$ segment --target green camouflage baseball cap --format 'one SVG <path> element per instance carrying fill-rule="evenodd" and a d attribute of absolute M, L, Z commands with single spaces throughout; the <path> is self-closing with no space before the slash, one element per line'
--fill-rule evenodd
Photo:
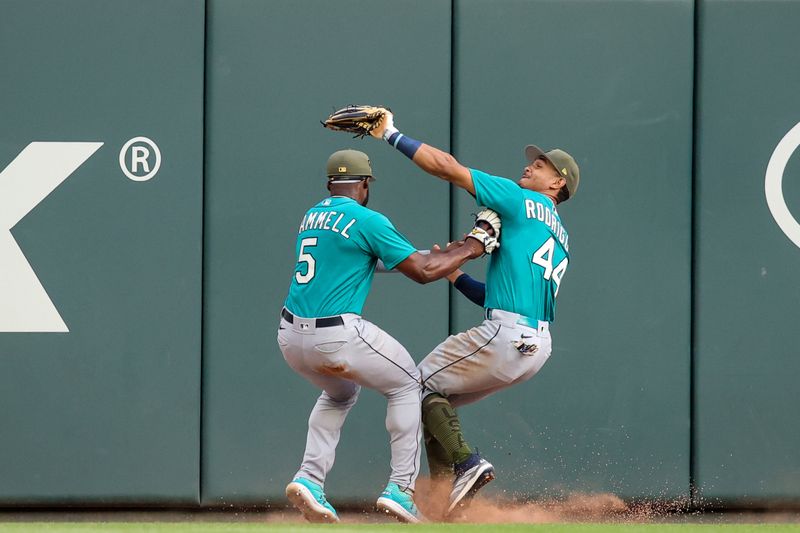
<path fill-rule="evenodd" d="M 355 182 L 362 180 L 356 178 L 369 177 L 371 182 L 373 180 L 371 164 L 368 156 L 364 153 L 356 150 L 347 149 L 335 152 L 329 157 L 326 168 L 329 179 L 338 183 Z"/>
<path fill-rule="evenodd" d="M 532 162 L 541 157 L 542 157 L 551 163 L 566 181 L 566 185 L 569 193 L 569 198 L 573 197 L 577 191 L 580 179 L 580 173 L 579 168 L 574 158 L 566 152 L 560 149 L 555 149 L 545 152 L 536 145 L 529 145 L 525 147 L 525 155 L 528 161 Z"/>

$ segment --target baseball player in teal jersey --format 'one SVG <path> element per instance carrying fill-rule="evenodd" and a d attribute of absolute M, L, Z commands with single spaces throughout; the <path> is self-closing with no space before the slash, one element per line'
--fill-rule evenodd
<path fill-rule="evenodd" d="M 442 253 L 420 254 L 385 216 L 366 207 L 372 175 L 371 163 L 365 153 L 344 149 L 330 156 L 327 166 L 329 196 L 309 209 L 299 224 L 296 248 L 297 262 L 281 317 L 277 340 L 286 361 L 292 369 L 322 390 L 309 418 L 306 448 L 300 469 L 285 489 L 288 499 L 312 522 L 337 522 L 339 516 L 325 497 L 323 490 L 325 479 L 332 466 L 342 426 L 349 411 L 357 399 L 362 385 L 382 393 L 388 400 L 386 423 L 391 445 L 391 474 L 386 488 L 377 501 L 378 508 L 405 522 L 417 522 L 422 518 L 413 501 L 413 491 L 419 470 L 421 423 L 421 378 L 413 359 L 400 343 L 378 327 L 360 316 L 379 259 L 387 269 L 396 269 L 417 282 L 424 283 L 444 277 L 469 259 L 480 256 L 492 242 L 491 235 L 479 235 Z"/>
<path fill-rule="evenodd" d="M 531 144 L 525 148 L 527 164 L 517 182 L 463 166 L 452 155 L 403 135 L 394 127 L 392 114 L 388 112 L 381 125 L 369 134 L 385 139 L 425 171 L 464 189 L 475 197 L 479 205 L 485 205 L 498 213 L 502 221 L 499 247 L 491 256 L 485 285 L 462 278 L 461 290 L 485 307 L 485 320 L 473 329 L 449 337 L 432 351 L 419 365 L 424 389 L 423 414 L 426 449 L 433 476 L 454 475 L 447 513 L 462 505 L 495 476 L 494 467 L 467 444 L 454 407 L 471 403 L 512 385 L 528 380 L 542 368 L 551 353 L 550 323 L 554 320 L 556 296 L 569 263 L 569 237 L 555 206 L 575 195 L 579 182 L 579 167 L 571 156 L 559 148 L 546 152 Z"/>

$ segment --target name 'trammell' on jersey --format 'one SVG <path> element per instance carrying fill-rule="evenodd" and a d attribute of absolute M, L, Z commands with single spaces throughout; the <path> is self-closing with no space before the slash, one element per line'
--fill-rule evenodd
<path fill-rule="evenodd" d="M 525 199 L 525 211 L 528 219 L 536 219 L 548 226 L 553 234 L 568 253 L 569 249 L 568 241 L 569 237 L 567 232 L 561 223 L 560 219 L 551 211 L 550 207 L 539 202 L 529 199 Z"/>
<path fill-rule="evenodd" d="M 338 233 L 349 240 L 350 236 L 347 232 L 357 221 L 355 218 L 350 218 L 348 222 L 344 223 L 342 221 L 346 214 L 333 211 L 321 212 L 310 212 L 305 215 L 300 225 L 298 233 L 313 229 L 329 230 L 335 233 Z"/>
<path fill-rule="evenodd" d="M 348 313 L 361 314 L 371 284 L 378 259 L 382 260 L 387 269 L 392 269 L 416 251 L 412 244 L 394 227 L 386 216 L 361 205 L 349 197 L 334 196 L 324 199 L 307 211 L 300 224 L 296 244 L 297 263 L 285 306 L 292 314 L 302 317 L 329 317 Z"/>

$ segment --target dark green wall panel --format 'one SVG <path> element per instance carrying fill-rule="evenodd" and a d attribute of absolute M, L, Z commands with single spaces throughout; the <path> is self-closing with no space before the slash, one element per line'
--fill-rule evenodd
<path fill-rule="evenodd" d="M 797 316 L 800 299 L 800 249 L 778 228 L 765 199 L 765 175 L 768 162 L 779 141 L 800 121 L 800 71 L 798 67 L 800 1 L 703 1 L 700 7 L 700 25 L 698 99 L 696 306 L 696 474 L 701 496 L 712 499 L 800 498 L 800 426 L 795 408 L 800 402 Z M 800 213 L 800 159 L 795 151 L 784 171 L 782 188 L 787 207 L 796 221 Z"/>
<path fill-rule="evenodd" d="M 208 108 L 207 135 L 203 457 L 203 502 L 210 505 L 284 499 L 283 489 L 301 463 L 307 420 L 319 392 L 288 368 L 275 341 L 279 312 L 286 295 L 294 262 L 296 228 L 306 209 L 326 196 L 324 169 L 328 155 L 341 148 L 357 148 L 370 154 L 377 180 L 372 189 L 370 206 L 384 213 L 421 249 L 447 239 L 449 215 L 448 185 L 425 175 L 385 143 L 371 139 L 359 140 L 323 129 L 318 122 L 335 108 L 352 103 L 383 103 L 395 109 L 401 127 L 424 132 L 430 141 L 446 147 L 449 141 L 450 78 L 450 2 L 326 1 L 225 1 L 209 3 L 207 95 Z M 396 273 L 376 277 L 363 315 L 394 335 L 418 360 L 447 334 L 447 290 L 445 282 L 422 287 Z M 333 499 L 375 498 L 384 487 L 389 471 L 388 437 L 384 427 L 386 401 L 379 395 L 365 391 L 344 428 L 335 466 L 325 486 Z"/>
<path fill-rule="evenodd" d="M 103 142 L 93 155 L 13 228 L 12 234 L 69 329 L 68 333 L 0 332 L 0 505 L 117 504 L 197 504 L 199 500 L 199 471 L 202 184 L 202 124 L 204 3 L 196 0 L 107 2 L 83 0 L 69 2 L 13 0 L 0 3 L 0 172 L 32 141 Z M 157 143 L 162 155 L 161 169 L 150 181 L 136 182 L 125 177 L 118 162 L 120 149 L 130 138 L 145 135 Z M 4 284 L 9 281 L 6 262 L 0 268 Z M 42 177 L 34 172 L 25 179 L 37 181 Z M 0 306 L 15 305 L 0 298 Z"/>
<path fill-rule="evenodd" d="M 574 155 L 582 168 L 580 192 L 558 210 L 570 234 L 571 261 L 561 288 L 553 334 L 554 349 L 552 357 L 534 380 L 463 410 L 467 436 L 498 468 L 498 480 L 491 489 L 537 495 L 575 491 L 610 491 L 621 496 L 677 497 L 689 494 L 689 313 L 693 2 L 531 1 L 457 0 L 455 10 L 454 149 L 462 163 L 517 180 L 525 163 L 522 147 L 531 142 L 547 149 L 560 146 Z M 469 226 L 476 205 L 470 196 L 459 192 L 454 208 L 456 236 Z M 481 310 L 459 297 L 454 310 L 455 331 L 470 327 L 481 319 Z M 483 279 L 483 264 L 467 269 Z"/>
<path fill-rule="evenodd" d="M 461 0 L 450 1 L 280 0 L 73 1 L 9 0 L 0 5 L 0 173 L 32 142 L 94 142 L 103 144 L 10 231 L 70 332 L 18 332 L 3 325 L 23 311 L 9 296 L 15 288 L 6 228 L 0 231 L 0 505 L 214 505 L 283 502 L 283 487 L 302 459 L 307 418 L 318 392 L 287 368 L 273 337 L 292 270 L 295 228 L 305 209 L 324 196 L 324 163 L 330 152 L 347 147 L 369 152 L 377 177 L 369 205 L 385 213 L 421 249 L 462 235 L 471 225 L 474 199 L 425 174 L 384 143 L 326 131 L 317 122 L 337 106 L 363 102 L 390 105 L 402 131 L 441 148 L 453 150 L 462 163 L 517 180 L 526 143 L 565 148 L 577 157 L 584 178 L 579 193 L 559 210 L 571 236 L 572 260 L 560 293 L 552 358 L 534 380 L 462 410 L 468 438 L 497 466 L 498 480 L 487 488 L 488 495 L 545 496 L 580 491 L 668 499 L 688 496 L 691 459 L 700 497 L 714 501 L 800 498 L 800 430 L 791 407 L 800 401 L 793 379 L 798 373 L 796 327 L 800 249 L 776 224 L 763 193 L 766 167 L 777 144 L 800 120 L 797 22 L 800 1 L 699 0 L 695 197 L 692 193 L 692 90 L 695 4 L 688 0 L 637 1 Z M 407 346 L 417 362 L 447 335 L 479 323 L 483 312 L 440 282 L 423 287 L 393 273 L 376 277 L 364 314 Z M 384 398 L 365 390 L 345 427 L 327 489 L 333 502 L 369 502 L 382 490 L 389 472 Z M 117 161 L 123 144 L 137 135 L 154 139 L 163 155 L 160 172 L 149 182 L 125 178 Z M 795 154 L 785 168 L 782 189 L 791 218 L 800 217 L 800 164 Z M 694 371 L 694 448 L 690 450 L 690 372 Z M 692 204 L 694 208 L 694 310 L 690 297 Z M 7 181 L 0 177 L 0 225 L 7 218 Z M 486 261 L 478 260 L 466 269 L 482 280 Z M 694 311 L 694 365 L 690 363 L 690 320 Z"/>

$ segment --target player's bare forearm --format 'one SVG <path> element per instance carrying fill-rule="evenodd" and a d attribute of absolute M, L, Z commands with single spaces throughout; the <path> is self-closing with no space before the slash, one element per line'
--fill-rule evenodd
<path fill-rule="evenodd" d="M 465 190 L 474 196 L 475 190 L 471 174 L 468 168 L 464 166 L 452 155 L 430 145 L 423 143 L 413 156 L 413 162 L 426 172 L 445 180 Z"/>
<path fill-rule="evenodd" d="M 428 260 L 423 269 L 427 281 L 434 281 L 446 276 L 456 270 L 469 260 L 481 256 L 484 252 L 482 244 L 469 238 L 463 245 L 440 254 L 432 255 L 427 256 Z"/>
<path fill-rule="evenodd" d="M 440 253 L 425 255 L 414 253 L 395 267 L 408 277 L 417 282 L 423 284 L 431 282 L 445 277 L 471 259 L 482 255 L 484 251 L 482 244 L 474 239 L 468 239 L 464 244 Z"/>
<path fill-rule="evenodd" d="M 459 276 L 465 272 L 459 268 L 447 275 L 446 278 L 450 283 L 455 283 Z M 464 244 L 464 240 L 449 242 L 447 246 L 444 251 L 446 251 Z M 432 253 L 442 253 L 442 250 L 438 244 L 434 244 L 432 248 Z"/>
<path fill-rule="evenodd" d="M 369 134 L 376 138 L 382 138 L 395 148 L 408 157 L 424 171 L 447 181 L 466 190 L 474 196 L 475 192 L 471 174 L 468 168 L 459 163 L 454 156 L 430 145 L 421 142 L 403 134 L 395 127 L 393 114 L 385 109 L 380 118 L 380 123 L 370 130 Z"/>
<path fill-rule="evenodd" d="M 455 283 L 455 282 L 458 278 L 460 275 L 464 274 L 464 271 L 459 268 L 454 271 L 446 276 L 447 280 L 451 283 Z"/>

